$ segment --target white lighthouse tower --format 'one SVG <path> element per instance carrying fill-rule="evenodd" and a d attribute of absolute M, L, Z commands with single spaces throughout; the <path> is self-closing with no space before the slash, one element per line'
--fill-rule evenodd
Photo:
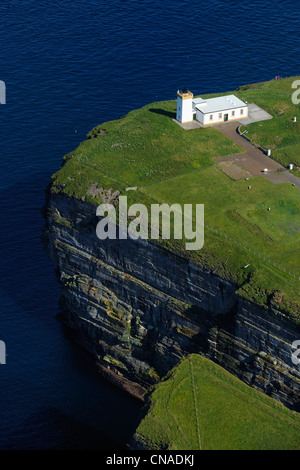
<path fill-rule="evenodd" d="M 192 107 L 193 94 L 186 88 L 182 90 L 177 92 L 177 113 L 176 118 L 179 122 L 184 123 L 193 121 L 193 105 Z"/>

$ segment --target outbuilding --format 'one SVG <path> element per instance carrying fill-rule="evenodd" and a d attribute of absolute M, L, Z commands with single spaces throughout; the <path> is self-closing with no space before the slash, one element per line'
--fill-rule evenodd
<path fill-rule="evenodd" d="M 182 123 L 190 122 L 194 120 L 199 121 L 203 126 L 215 124 L 237 120 L 238 121 L 244 118 L 248 117 L 248 105 L 234 95 L 228 95 L 215 98 L 205 99 L 201 98 L 194 98 L 193 93 L 186 89 L 177 92 L 177 120 Z"/>

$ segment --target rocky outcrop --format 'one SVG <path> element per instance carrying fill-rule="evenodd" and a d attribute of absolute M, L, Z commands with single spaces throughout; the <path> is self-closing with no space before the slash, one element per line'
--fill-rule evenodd
<path fill-rule="evenodd" d="M 58 278 L 62 285 L 61 300 L 64 321 L 73 329 L 75 339 L 96 357 L 99 371 L 115 383 L 135 396 L 142 399 L 146 391 L 164 375 L 185 355 L 192 353 L 202 353 L 250 385 L 281 401 L 285 405 L 299 410 L 300 396 L 300 369 L 291 362 L 291 343 L 300 338 L 299 328 L 281 312 L 262 308 L 244 300 L 236 294 L 237 286 L 207 271 L 178 255 L 174 254 L 151 242 L 130 240 L 100 241 L 95 232 L 98 220 L 95 215 L 95 206 L 60 193 L 56 194 L 49 191 L 46 207 L 45 243 L 56 267 Z"/>

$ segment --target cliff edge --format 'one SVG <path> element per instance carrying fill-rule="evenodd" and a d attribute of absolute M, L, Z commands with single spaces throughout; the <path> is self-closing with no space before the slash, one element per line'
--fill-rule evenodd
<path fill-rule="evenodd" d="M 185 356 L 194 353 L 204 355 L 253 387 L 262 391 L 291 408 L 300 410 L 300 367 L 292 363 L 292 343 L 300 338 L 297 247 L 299 236 L 299 193 L 290 185 L 274 185 L 260 177 L 251 179 L 252 193 L 248 189 L 249 183 L 244 180 L 233 181 L 218 168 L 212 157 L 241 152 L 238 146 L 214 129 L 183 130 L 172 121 L 175 102 L 153 103 L 130 113 L 125 118 L 98 126 L 76 150 L 65 157 L 63 166 L 53 177 L 46 194 L 44 241 L 61 283 L 61 304 L 64 320 L 73 330 L 75 339 L 94 355 L 99 371 L 115 384 L 142 400 L 147 390 L 161 378 Z M 156 202 L 203 203 L 206 208 L 205 248 L 192 254 L 183 251 L 181 243 L 144 240 L 98 240 L 96 233 L 96 206 L 106 201 L 117 207 L 119 194 L 128 194 L 129 201 L 149 204 Z M 257 103 L 269 92 L 269 84 L 264 84 L 257 93 Z M 266 209 L 272 204 L 272 218 Z M 244 98 L 248 90 L 241 90 Z M 128 186 L 136 190 L 127 192 Z"/>

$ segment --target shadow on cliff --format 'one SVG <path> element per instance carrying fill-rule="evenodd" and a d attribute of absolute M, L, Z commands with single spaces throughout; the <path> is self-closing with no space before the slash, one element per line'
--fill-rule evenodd
<path fill-rule="evenodd" d="M 176 117 L 176 112 L 171 112 L 163 109 L 157 108 L 149 108 L 149 111 L 153 113 L 169 117 L 170 118 L 175 119 Z"/>

